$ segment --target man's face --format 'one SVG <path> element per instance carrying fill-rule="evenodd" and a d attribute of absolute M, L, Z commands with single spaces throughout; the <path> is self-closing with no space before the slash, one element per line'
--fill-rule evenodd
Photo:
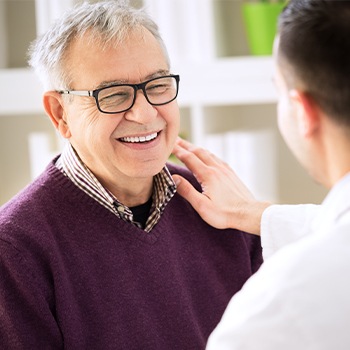
<path fill-rule="evenodd" d="M 133 107 L 125 112 L 114 114 L 104 114 L 98 110 L 94 98 L 77 96 L 72 97 L 73 101 L 64 102 L 64 118 L 69 128 L 70 141 L 83 161 L 104 185 L 118 186 L 119 182 L 123 186 L 133 179 L 149 179 L 159 172 L 164 166 L 170 154 L 179 131 L 179 124 L 180 120 L 179 109 L 176 101 L 162 106 L 153 106 L 148 103 L 140 89 Z M 150 32 L 144 30 L 135 32 L 124 42 L 116 48 L 110 47 L 103 49 L 89 41 L 86 36 L 73 43 L 67 62 L 67 67 L 70 71 L 73 78 L 72 90 L 93 90 L 102 84 L 115 83 L 138 83 L 170 73 L 166 58 L 159 44 Z M 137 138 L 150 136 L 153 140 L 142 142 L 127 142 L 128 138 Z"/>
<path fill-rule="evenodd" d="M 316 181 L 323 183 L 323 181 L 319 174 L 323 174 L 320 157 L 314 156 L 318 154 L 314 138 L 305 132 L 305 121 L 308 121 L 307 114 L 308 112 L 300 99 L 300 92 L 295 86 L 292 90 L 288 85 L 285 78 L 287 68 L 277 59 L 279 46 L 279 39 L 277 38 L 274 44 L 274 53 L 273 51 L 275 69 L 274 78 L 278 94 L 277 114 L 278 118 L 278 125 L 280 132 L 289 148 L 299 162 Z"/>
<path fill-rule="evenodd" d="M 274 56 L 274 80 L 278 95 L 277 112 L 277 118 L 279 130 L 287 145 L 300 162 L 302 159 L 301 152 L 302 141 L 299 134 L 298 129 L 296 111 L 290 94 L 291 92 L 283 75 L 282 68 L 277 58 L 279 45 L 279 38 L 277 37 L 274 43 L 273 58 Z"/>

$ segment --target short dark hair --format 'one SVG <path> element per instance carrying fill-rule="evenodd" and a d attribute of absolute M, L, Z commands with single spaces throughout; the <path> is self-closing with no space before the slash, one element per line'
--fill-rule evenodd
<path fill-rule="evenodd" d="M 300 87 L 311 96 L 324 112 L 339 123 L 350 126 L 350 1 L 334 0 L 290 0 L 280 16 L 278 24 L 279 42 L 278 61 L 282 68 L 282 73 L 290 87 Z"/>

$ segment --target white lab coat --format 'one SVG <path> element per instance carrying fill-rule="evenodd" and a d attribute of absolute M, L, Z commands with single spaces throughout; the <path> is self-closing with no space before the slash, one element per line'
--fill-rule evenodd
<path fill-rule="evenodd" d="M 350 174 L 347 174 L 329 193 L 321 206 L 309 205 L 288 206 L 280 205 L 271 206 L 263 213 L 261 232 L 265 261 L 260 269 L 231 300 L 220 323 L 209 338 L 207 350 L 246 350 L 350 350 Z"/>

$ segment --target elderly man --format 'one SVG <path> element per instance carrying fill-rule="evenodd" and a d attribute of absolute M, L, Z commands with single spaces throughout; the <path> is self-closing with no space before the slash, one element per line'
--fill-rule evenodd
<path fill-rule="evenodd" d="M 258 268 L 262 262 L 260 238 L 245 233 L 214 229 L 205 223 L 185 200 L 177 194 L 171 174 L 180 174 L 200 188 L 192 174 L 186 170 L 166 163 L 175 143 L 179 129 L 179 110 L 176 100 L 180 76 L 171 72 L 166 50 L 154 22 L 142 11 L 134 9 L 117 0 L 81 5 L 68 13 L 32 45 L 30 63 L 40 75 L 45 86 L 44 107 L 52 122 L 61 135 L 69 141 L 62 154 L 51 162 L 43 174 L 0 210 L 0 342 L 3 349 L 160 349 L 203 349 L 210 333 L 218 322 L 230 298 Z"/>

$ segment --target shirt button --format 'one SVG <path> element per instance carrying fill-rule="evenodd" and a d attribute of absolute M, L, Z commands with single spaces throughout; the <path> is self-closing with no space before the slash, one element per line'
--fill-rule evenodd
<path fill-rule="evenodd" d="M 123 206 L 118 206 L 117 210 L 118 210 L 119 213 L 124 213 L 125 210 Z"/>

